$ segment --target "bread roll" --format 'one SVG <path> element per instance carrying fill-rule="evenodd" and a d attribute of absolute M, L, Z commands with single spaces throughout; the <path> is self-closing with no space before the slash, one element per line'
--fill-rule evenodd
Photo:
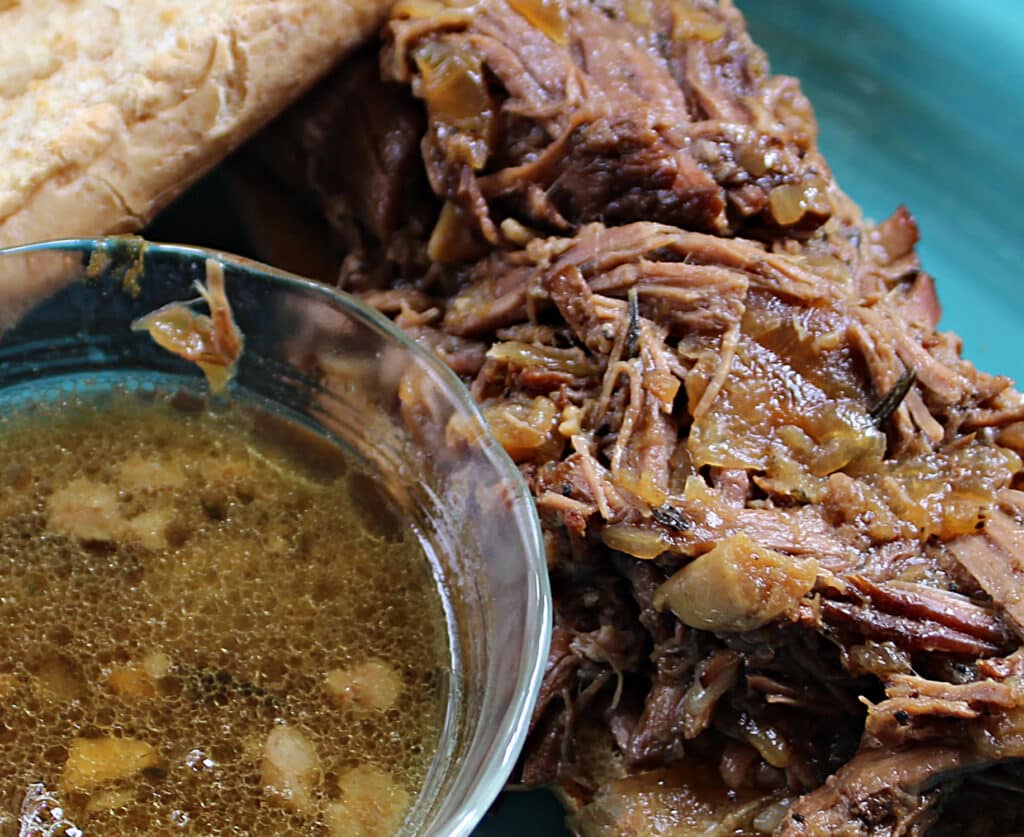
<path fill-rule="evenodd" d="M 387 12 L 388 0 L 0 0 L 0 247 L 40 240 L 138 230 L 171 200 L 308 87 L 344 53 L 374 32 Z"/>

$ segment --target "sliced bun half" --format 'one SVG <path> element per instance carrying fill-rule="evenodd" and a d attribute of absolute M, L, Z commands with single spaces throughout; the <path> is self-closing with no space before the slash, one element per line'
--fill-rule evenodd
<path fill-rule="evenodd" d="M 134 231 L 323 75 L 339 57 L 371 35 L 386 16 L 389 0 L 29 0 L 0 0 L 0 247 L 52 238 Z"/>

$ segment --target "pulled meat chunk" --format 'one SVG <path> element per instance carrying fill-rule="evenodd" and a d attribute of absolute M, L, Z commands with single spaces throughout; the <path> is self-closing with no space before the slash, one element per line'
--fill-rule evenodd
<path fill-rule="evenodd" d="M 790 809 L 777 833 L 781 837 L 825 837 L 829 835 L 861 836 L 920 832 L 934 821 L 935 807 L 942 793 L 929 787 L 937 778 L 968 766 L 972 759 L 956 747 L 929 746 L 901 752 L 870 750 L 860 753 L 836 774 L 833 781 L 801 799 Z"/>
<path fill-rule="evenodd" d="M 723 234 L 750 225 L 813 230 L 832 215 L 828 170 L 815 148 L 810 108 L 790 79 L 767 77 L 765 57 L 746 35 L 743 19 L 729 4 L 648 0 L 619 7 L 593 2 L 496 1 L 468 9 L 457 4 L 399 3 L 394 12 L 385 67 L 390 78 L 408 83 L 425 104 L 429 115 L 423 153 L 431 186 L 485 240 L 495 245 L 507 240 L 500 226 L 509 217 L 540 229 L 565 233 L 598 218 L 613 224 L 645 219 Z"/>

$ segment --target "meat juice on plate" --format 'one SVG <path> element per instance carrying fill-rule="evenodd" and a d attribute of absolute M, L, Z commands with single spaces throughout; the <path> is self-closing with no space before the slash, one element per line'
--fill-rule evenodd
<path fill-rule="evenodd" d="M 0 834 L 385 834 L 397 830 L 426 778 L 444 718 L 449 661 L 443 606 L 423 546 L 412 529 L 385 509 L 371 479 L 334 446 L 260 410 L 227 408 L 214 415 L 189 398 L 121 394 L 104 405 L 83 401 L 0 418 Z"/>

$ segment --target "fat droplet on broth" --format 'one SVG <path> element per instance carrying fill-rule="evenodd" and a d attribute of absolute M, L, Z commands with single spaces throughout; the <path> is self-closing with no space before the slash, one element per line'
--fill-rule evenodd
<path fill-rule="evenodd" d="M 318 442 L 242 409 L 217 416 L 180 408 L 180 397 L 135 404 L 127 395 L 99 413 L 85 403 L 41 419 L 0 418 L 0 462 L 20 464 L 4 469 L 0 489 L 0 693 L 6 707 L 0 728 L 5 770 L 0 778 L 0 806 L 20 803 L 30 786 L 39 784 L 85 834 L 145 834 L 187 826 L 215 836 L 240 824 L 253 833 L 308 833 L 328 826 L 343 794 L 336 778 L 364 765 L 385 772 L 411 801 L 422 783 L 436 745 L 443 713 L 440 671 L 448 665 L 442 608 L 418 541 L 397 515 L 370 522 L 354 497 L 367 481 L 338 458 L 314 470 L 307 466 Z M 304 806 L 273 805 L 260 772 L 268 735 L 283 723 L 300 730 L 316 755 L 317 771 L 303 778 Z M 328 673 L 365 671 L 387 666 L 387 701 L 342 701 L 324 687 Z M 76 493 L 99 485 L 94 506 L 76 507 Z M 106 757 L 124 750 L 134 759 L 122 771 Z M 260 424 L 274 428 L 272 441 L 261 444 Z"/>

